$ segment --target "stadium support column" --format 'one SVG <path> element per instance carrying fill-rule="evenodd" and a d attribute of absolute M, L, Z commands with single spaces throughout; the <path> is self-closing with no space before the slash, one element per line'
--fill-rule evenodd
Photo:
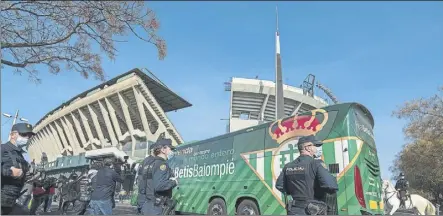
<path fill-rule="evenodd" d="M 133 91 L 135 95 L 135 100 L 136 98 L 137 105 L 140 115 L 144 130 L 146 138 L 146 141 L 151 140 L 155 140 L 154 136 L 153 135 L 149 129 L 149 125 L 145 111 L 142 99 L 143 97 L 141 93 L 137 87 L 135 86 L 133 86 Z M 148 145 L 147 147 L 149 147 Z"/>
<path fill-rule="evenodd" d="M 108 98 L 105 98 L 106 107 L 108 108 L 111 119 L 117 136 L 117 145 L 115 146 L 119 146 L 118 143 L 120 142 L 119 140 L 122 135 L 122 134 L 118 120 L 116 115 L 116 111 L 111 103 Z"/>
<path fill-rule="evenodd" d="M 37 155 L 41 155 L 43 151 L 43 149 L 42 145 L 41 140 L 37 139 L 36 145 L 36 149 L 35 147 L 34 151 Z M 35 159 L 38 161 L 41 159 L 38 157 Z"/>
<path fill-rule="evenodd" d="M 106 109 L 102 103 L 103 102 L 99 100 L 98 102 L 100 110 L 101 110 L 102 115 L 105 122 L 106 127 L 110 138 L 111 144 L 113 146 L 117 146 L 118 142 L 115 136 L 115 134 L 113 130 L 113 127 L 110 120 L 108 111 Z"/>
<path fill-rule="evenodd" d="M 28 153 L 29 151 L 31 161 L 36 158 L 36 149 L 35 151 L 36 147 L 36 143 L 39 141 L 35 140 L 32 142 L 32 144 L 28 150 Z"/>
<path fill-rule="evenodd" d="M 34 139 L 32 143 L 32 147 L 31 145 L 29 149 L 28 148 L 28 153 L 31 160 L 36 158 L 38 154 L 36 154 L 37 152 L 37 147 L 38 149 L 37 144 L 42 141 L 38 138 L 38 134 L 37 134 Z"/>
<path fill-rule="evenodd" d="M 60 140 L 59 135 L 58 137 L 58 133 L 51 124 L 51 123 L 48 124 L 51 132 L 51 133 L 56 141 L 57 144 L 59 149 L 59 154 L 61 154 L 63 149 L 64 149 L 64 147 Z"/>
<path fill-rule="evenodd" d="M 275 93 L 276 109 L 275 107 L 276 113 L 276 119 L 279 119 L 284 117 L 285 116 L 284 109 L 284 97 L 283 92 L 282 71 L 281 63 L 280 48 L 279 31 L 278 26 L 278 12 L 276 7 L 277 22 L 276 39 L 276 81 L 275 85 L 276 85 L 275 89 Z"/>
<path fill-rule="evenodd" d="M 64 149 L 65 149 L 69 146 L 68 143 L 68 142 L 63 131 L 57 122 L 57 120 L 53 122 L 55 125 L 56 130 L 57 130 L 59 135 L 61 139 L 63 144 L 64 144 Z"/>
<path fill-rule="evenodd" d="M 52 150 L 53 157 L 56 158 L 59 154 L 60 150 L 59 152 L 58 146 L 54 139 L 53 140 L 53 136 L 50 136 L 47 131 L 48 130 L 47 127 L 46 127 L 41 130 L 41 132 L 42 136 L 46 139 L 44 140 L 49 143 L 50 147 Z"/>
<path fill-rule="evenodd" d="M 36 134 L 36 141 L 44 143 L 45 147 L 45 151 L 47 151 L 48 158 L 57 153 L 54 150 L 53 146 L 51 146 L 51 141 L 50 143 L 46 136 L 44 136 L 44 134 L 42 130 Z"/>
<path fill-rule="evenodd" d="M 29 142 L 26 148 L 27 154 L 28 152 L 29 157 L 31 160 L 32 162 L 32 157 L 33 153 L 32 150 L 33 144 L 36 140 L 36 138 L 32 138 Z"/>
<path fill-rule="evenodd" d="M 72 138 L 73 142 L 71 142 L 71 147 L 73 148 L 74 154 L 77 154 L 81 152 L 80 147 L 79 141 L 78 140 L 74 129 L 73 126 L 69 120 L 68 119 L 66 114 L 61 120 L 62 122 L 68 129 Z"/>
<path fill-rule="evenodd" d="M 86 142 L 87 142 L 82 129 L 80 123 L 73 113 L 71 112 L 70 114 L 72 118 L 78 134 L 80 139 L 81 144 L 81 146 L 79 142 L 78 145 L 78 152 L 80 153 L 85 151 L 84 149 Z"/>
<path fill-rule="evenodd" d="M 260 111 L 260 120 L 263 121 L 264 121 L 264 115 L 265 117 L 264 113 L 266 109 L 267 104 L 269 99 L 269 95 L 271 94 L 268 93 L 265 98 L 261 108 Z"/>
<path fill-rule="evenodd" d="M 158 124 L 158 128 L 156 132 L 153 134 L 154 140 L 155 141 L 162 132 L 165 132 L 166 139 L 170 137 L 172 140 L 176 140 L 167 132 L 167 130 L 168 129 L 161 120 L 158 115 L 154 114 L 156 113 L 153 108 L 150 104 L 146 99 L 145 97 L 138 98 L 141 99 L 145 106 L 151 114 L 152 116 Z M 151 95 L 148 95 L 152 98 L 155 98 Z"/>
<path fill-rule="evenodd" d="M 62 117 L 59 119 L 63 130 L 65 133 L 65 134 L 73 151 L 73 154 L 76 154 L 76 151 L 74 151 L 74 148 L 72 148 L 72 145 L 76 146 L 74 145 L 76 138 L 74 133 L 66 124 L 63 117 Z"/>
<path fill-rule="evenodd" d="M 55 137 L 48 126 L 47 126 L 42 129 L 43 133 L 47 138 L 49 141 L 50 139 L 51 146 L 54 150 L 55 157 L 57 157 L 60 153 L 62 148 L 60 148 L 56 139 L 55 138 Z"/>
<path fill-rule="evenodd" d="M 80 119 L 81 119 L 87 135 L 89 140 L 88 139 L 87 143 L 89 142 L 91 146 L 92 147 L 94 147 L 93 140 L 94 142 L 94 138 L 92 132 L 92 131 L 88 122 L 88 120 L 85 115 L 81 109 L 77 109 L 80 115 Z M 84 145 L 84 148 L 86 148 L 86 142 Z M 94 149 L 96 149 L 95 148 L 91 148 Z"/>
<path fill-rule="evenodd" d="M 51 161 L 55 158 L 56 158 L 57 152 L 53 146 L 52 146 L 50 141 L 45 135 L 42 130 L 41 132 L 40 130 L 39 136 L 40 137 L 38 137 L 40 141 L 46 143 L 46 145 L 45 150 L 48 157 L 48 160 Z M 36 157 L 38 156 L 34 156 L 34 158 Z"/>
<path fill-rule="evenodd" d="M 104 147 L 106 142 L 102 132 L 101 127 L 99 123 L 97 115 L 95 111 L 89 104 L 87 106 L 89 111 L 91 115 L 92 121 L 94 125 L 96 131 L 101 144 L 101 148 L 103 148 Z"/>
<path fill-rule="evenodd" d="M 37 132 L 36 138 L 37 142 L 41 149 L 47 150 L 46 151 L 50 149 L 47 143 L 44 142 L 41 138 L 40 134 L 38 133 Z"/>
<path fill-rule="evenodd" d="M 131 138 L 132 144 L 132 149 L 131 156 L 134 157 L 135 151 L 135 146 L 136 144 L 135 139 L 133 135 L 134 128 L 133 127 L 132 121 L 130 117 L 129 108 L 125 100 L 121 94 L 122 93 L 118 92 L 118 96 L 123 112 L 126 122 Z"/>

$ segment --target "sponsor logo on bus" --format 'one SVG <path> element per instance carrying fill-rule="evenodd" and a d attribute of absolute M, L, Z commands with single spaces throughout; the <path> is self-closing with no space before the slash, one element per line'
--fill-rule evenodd
<path fill-rule="evenodd" d="M 328 118 L 328 114 L 325 110 L 321 109 L 311 110 L 311 115 L 307 115 L 297 116 L 292 117 L 283 121 L 279 120 L 273 123 L 269 128 L 269 134 L 277 143 L 282 144 L 287 140 L 292 138 L 311 135 L 315 135 L 319 131 L 320 131 L 327 122 Z M 321 113 L 323 115 L 323 119 L 320 123 L 320 120 L 316 118 L 316 115 Z"/>
<path fill-rule="evenodd" d="M 254 171 L 259 178 L 266 184 L 277 199 L 282 203 L 282 195 L 275 187 L 275 183 L 281 171 L 285 164 L 295 159 L 300 155 L 297 146 L 298 139 L 302 136 L 315 135 L 324 127 L 328 120 L 328 113 L 322 109 L 311 110 L 311 115 L 294 116 L 287 119 L 277 121 L 270 125 L 269 130 L 270 135 L 279 145 L 278 147 L 256 152 L 243 153 L 242 156 L 246 162 Z M 265 182 L 264 179 L 267 179 L 267 175 L 272 175 L 272 182 Z M 268 157 L 259 156 L 261 155 L 268 154 L 272 152 L 272 156 Z M 255 167 L 251 164 L 251 160 L 256 160 L 252 163 Z M 318 119 L 321 115 L 324 118 Z M 266 166 L 265 164 L 269 164 L 271 166 Z"/>

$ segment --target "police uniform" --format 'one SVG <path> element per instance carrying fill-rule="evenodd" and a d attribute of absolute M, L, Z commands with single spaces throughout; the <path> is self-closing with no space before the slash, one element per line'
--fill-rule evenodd
<path fill-rule="evenodd" d="M 142 208 L 147 199 L 146 198 L 146 182 L 147 176 L 144 175 L 144 173 L 147 174 L 147 169 L 149 169 L 151 164 L 155 161 L 155 156 L 151 155 L 150 155 L 144 159 L 141 165 L 138 170 L 138 179 L 137 183 L 138 187 L 137 206 L 137 213 L 140 214 L 142 213 Z M 150 149 L 154 149 L 156 143 L 155 143 L 150 146 Z"/>
<path fill-rule="evenodd" d="M 163 212 L 163 207 L 171 200 L 172 196 L 172 189 L 177 186 L 177 182 L 170 178 L 174 177 L 172 169 L 169 166 L 164 158 L 158 156 L 154 156 L 153 161 L 144 167 L 142 175 L 146 182 L 145 192 L 146 196 L 146 200 L 143 206 L 142 211 L 144 215 L 161 215 Z M 160 148 L 164 146 L 169 146 L 172 150 L 174 148 L 170 139 L 163 139 L 157 141 L 153 149 Z"/>
<path fill-rule="evenodd" d="M 306 155 L 300 155 L 297 159 L 285 165 L 276 182 L 276 188 L 283 193 L 292 197 L 292 201 L 287 204 L 287 211 L 288 215 L 300 215 L 313 214 L 312 211 L 316 209 L 320 211 L 316 213 L 326 214 L 326 204 L 315 199 L 319 196 L 315 193 L 321 193 L 325 192 L 329 193 L 333 193 L 338 190 L 338 186 L 336 180 L 328 171 L 323 161 L 314 159 L 313 157 Z M 311 142 L 317 147 L 319 147 L 323 144 L 320 141 L 316 140 L 314 136 L 306 136 L 300 138 L 298 142 L 299 150 L 303 145 L 304 143 Z"/>
<path fill-rule="evenodd" d="M 2 168 L 1 183 L 1 214 L 4 215 L 10 214 L 14 214 L 16 209 L 21 209 L 16 207 L 16 199 L 20 197 L 22 189 L 25 183 L 26 179 L 26 175 L 29 170 L 29 163 L 25 159 L 23 155 L 26 152 L 19 147 L 21 146 L 17 146 L 8 141 L 7 143 L 1 145 L 1 164 Z M 15 131 L 22 135 L 33 136 L 32 127 L 29 123 L 18 123 L 13 126 L 11 131 Z M 11 167 L 22 169 L 23 174 L 19 177 L 13 177 Z M 19 214 L 24 214 L 19 211 Z"/>
<path fill-rule="evenodd" d="M 405 206 L 405 202 L 408 196 L 407 190 L 409 186 L 409 182 L 405 179 L 405 175 L 402 173 L 400 173 L 400 179 L 396 182 L 395 189 L 399 191 L 400 197 L 400 202 L 401 200 L 400 206 Z"/>

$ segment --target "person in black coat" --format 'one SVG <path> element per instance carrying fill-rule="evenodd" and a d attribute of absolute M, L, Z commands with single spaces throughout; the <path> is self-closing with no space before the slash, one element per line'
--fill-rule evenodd
<path fill-rule="evenodd" d="M 22 192 L 21 192 L 26 180 L 26 174 L 29 170 L 29 164 L 25 159 L 23 155 L 25 152 L 22 148 L 28 144 L 28 140 L 34 135 L 32 126 L 27 123 L 18 123 L 13 126 L 10 135 L 10 141 L 1 145 L 1 175 L 1 215 L 18 214 L 25 214 L 19 210 L 24 208 L 17 208 L 16 200 L 21 196 Z M 15 212 L 14 210 L 19 211 L 19 212 Z"/>

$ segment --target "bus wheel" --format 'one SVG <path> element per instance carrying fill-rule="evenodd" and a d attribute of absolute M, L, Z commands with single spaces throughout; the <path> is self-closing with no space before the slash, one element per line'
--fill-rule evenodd
<path fill-rule="evenodd" d="M 225 202 L 220 198 L 214 198 L 209 204 L 207 212 L 207 215 L 227 215 L 227 210 Z"/>
<path fill-rule="evenodd" d="M 259 210 L 255 202 L 251 200 L 247 199 L 246 199 L 242 201 L 241 202 L 237 208 L 237 215 L 260 215 Z"/>

